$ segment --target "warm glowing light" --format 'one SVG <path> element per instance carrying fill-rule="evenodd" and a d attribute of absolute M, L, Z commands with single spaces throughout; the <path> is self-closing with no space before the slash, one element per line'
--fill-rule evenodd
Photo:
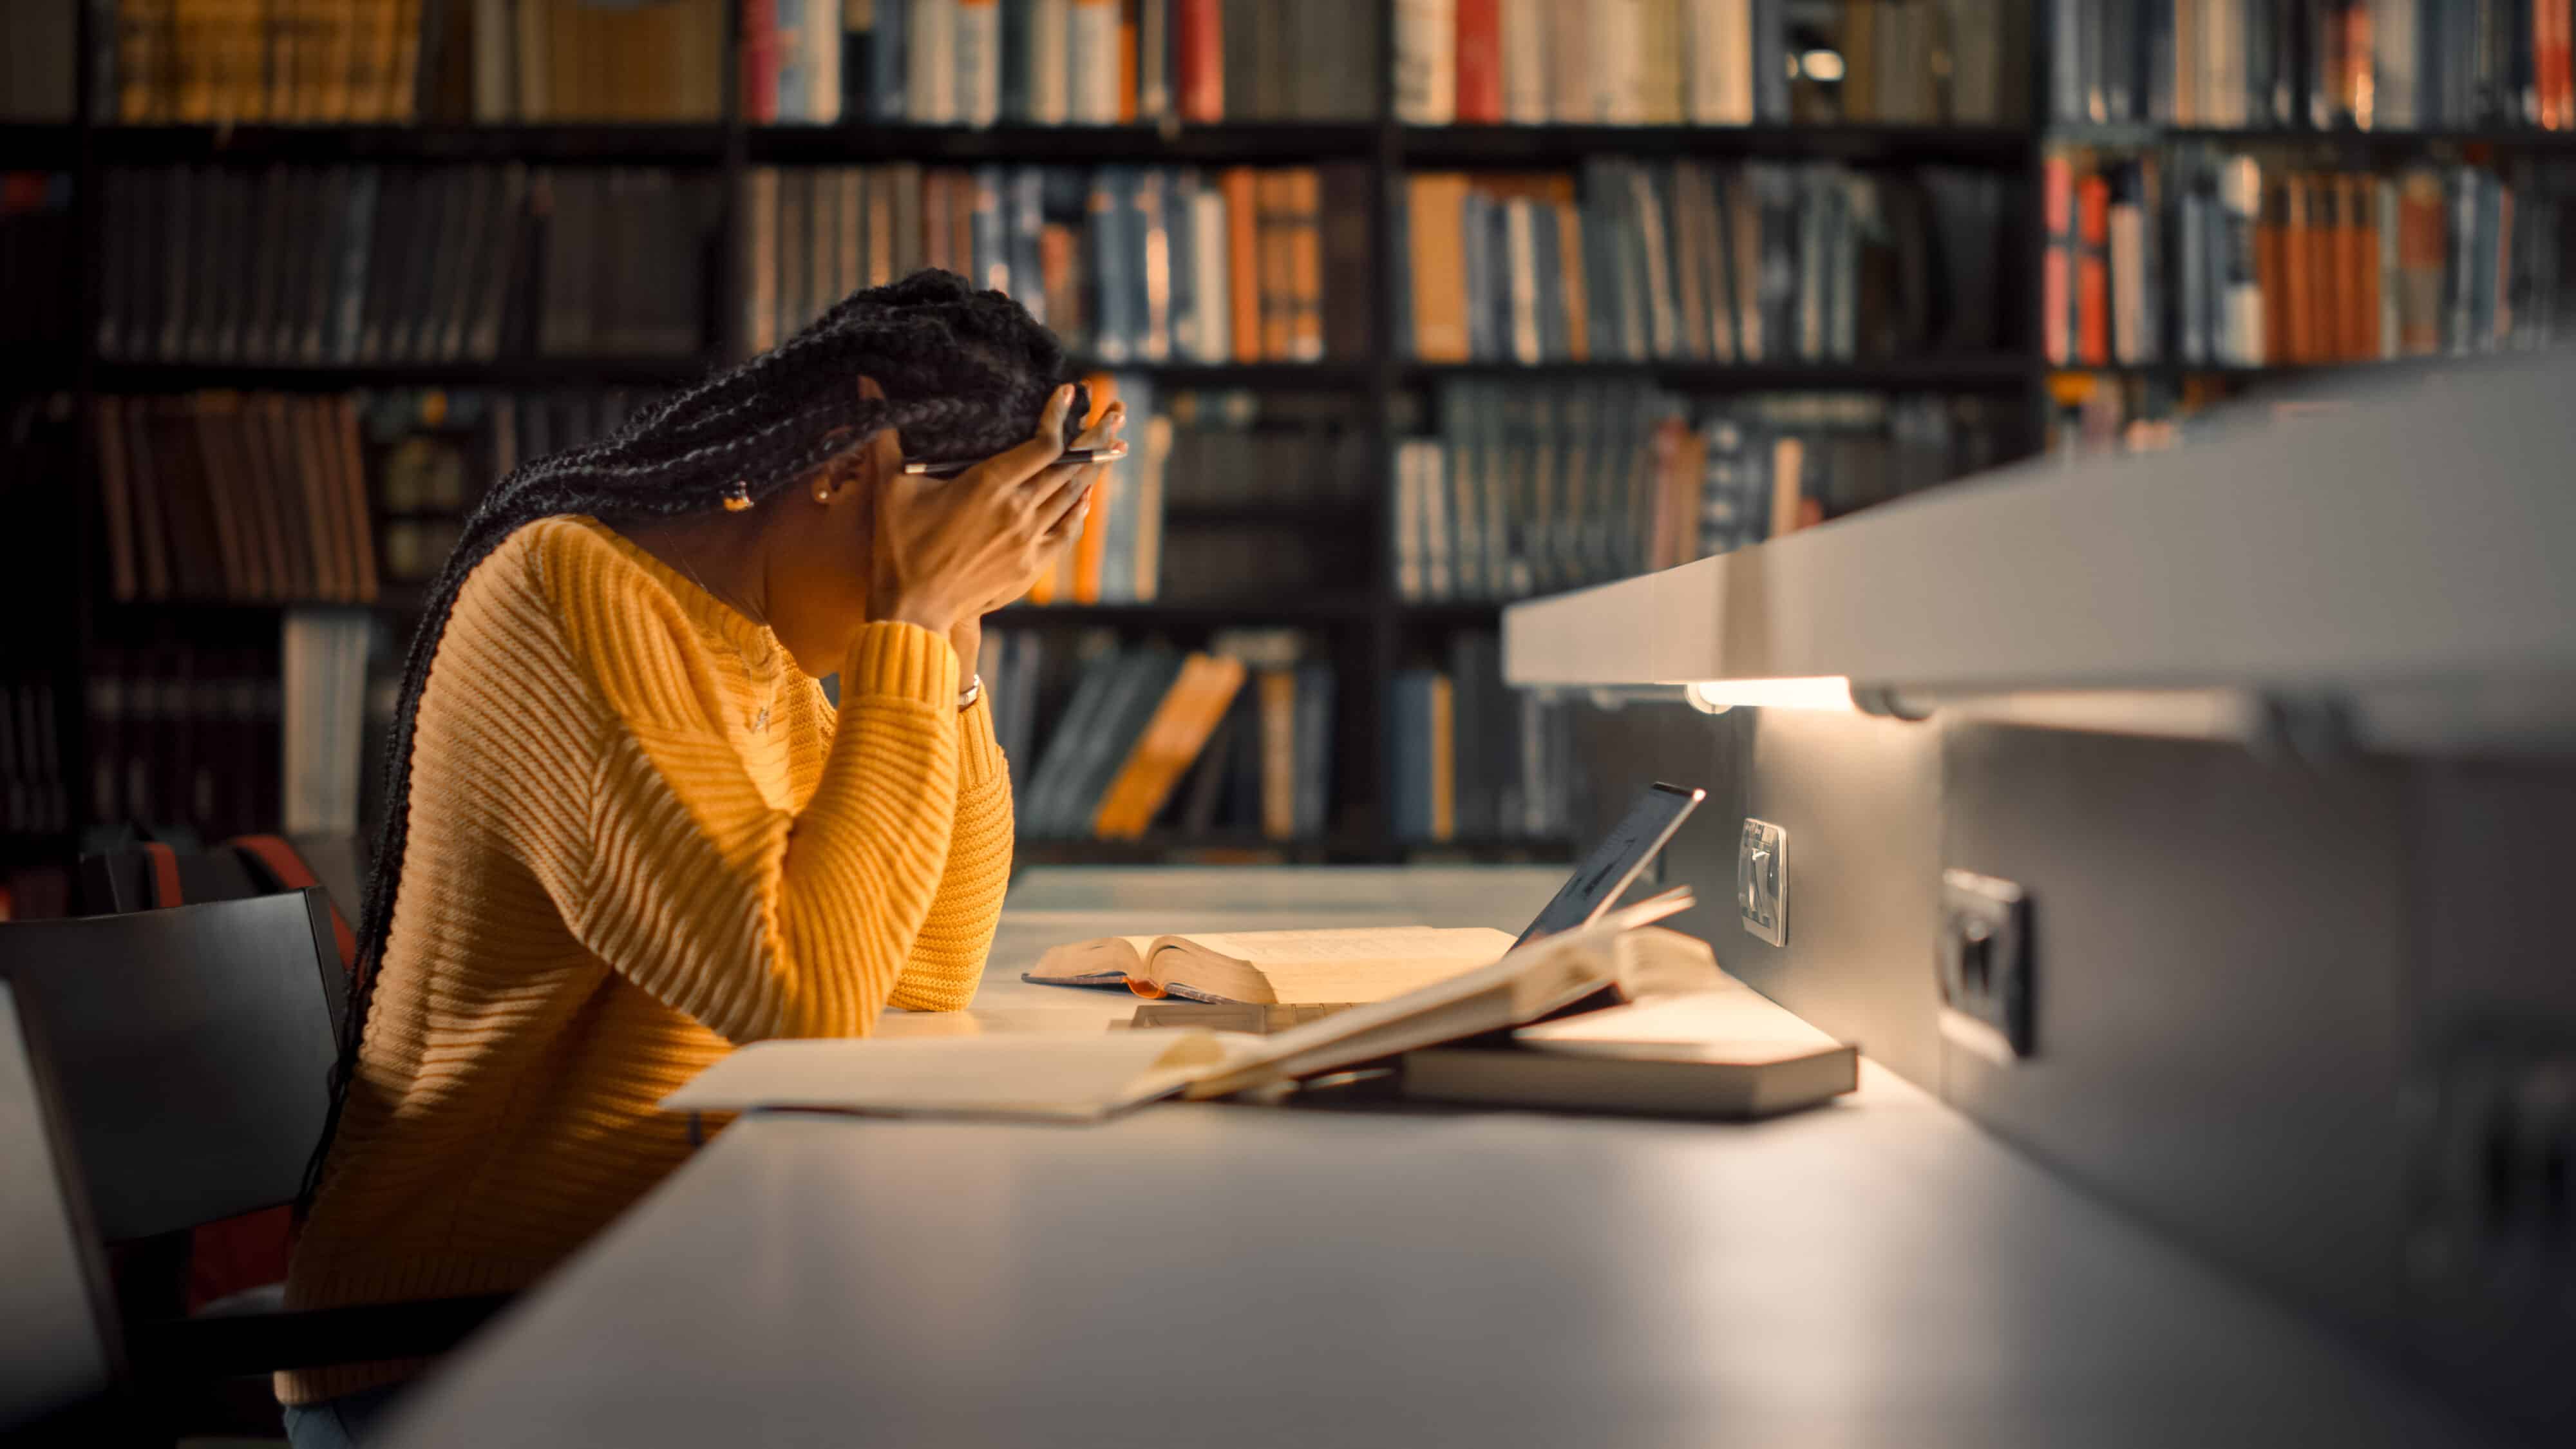
<path fill-rule="evenodd" d="M 1840 82 L 1846 73 L 1843 56 L 1832 50 L 1817 49 L 1804 52 L 1798 59 L 1798 67 L 1807 78 L 1822 83 Z"/>
<path fill-rule="evenodd" d="M 1694 704 L 1715 713 L 1737 706 L 1853 711 L 1855 707 L 1848 677 L 1824 677 L 1696 681 L 1686 686 Z"/>

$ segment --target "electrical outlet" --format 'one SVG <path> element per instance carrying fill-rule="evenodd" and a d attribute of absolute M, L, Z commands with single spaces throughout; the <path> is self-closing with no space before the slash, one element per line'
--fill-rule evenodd
<path fill-rule="evenodd" d="M 1954 869 L 1943 874 L 1942 919 L 1937 961 L 1943 1006 L 1941 1025 L 1944 1037 L 2002 1062 L 2034 1054 L 2033 973 L 2028 894 L 2015 883 Z"/>
<path fill-rule="evenodd" d="M 1750 934 L 1775 946 L 1784 945 L 1787 932 L 1789 872 L 1786 859 L 1787 835 L 1783 827 L 1748 817 L 1744 822 L 1739 851 L 1736 896 L 1743 928 Z"/>

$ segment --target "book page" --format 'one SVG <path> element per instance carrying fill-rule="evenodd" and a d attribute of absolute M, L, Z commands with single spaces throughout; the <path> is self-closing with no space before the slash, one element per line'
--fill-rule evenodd
<path fill-rule="evenodd" d="M 659 1104 L 672 1112 L 795 1109 L 898 1114 L 961 1114 L 1087 1120 L 1168 1093 L 1258 1044 L 1261 1038 L 1196 1030 L 1133 1030 L 1061 1035 L 892 1039 L 789 1040 L 754 1043 L 728 1055 Z"/>
<path fill-rule="evenodd" d="M 1068 943 L 1048 949 L 1022 979 L 1037 984 L 1124 985 L 1127 975 L 1143 972 L 1149 952 L 1158 944 L 1158 938 L 1146 936 L 1112 936 Z"/>
<path fill-rule="evenodd" d="M 1155 947 L 1187 946 L 1236 960 L 1265 971 L 1281 966 L 1369 962 L 1471 962 L 1478 965 L 1498 959 L 1511 948 L 1512 939 L 1507 933 L 1488 927 L 1444 928 L 1407 926 L 1194 934 L 1185 938 L 1169 937 L 1156 939 Z"/>
<path fill-rule="evenodd" d="M 1159 941 L 1144 974 L 1174 989 L 1197 988 L 1231 1000 L 1271 1000 L 1281 1004 L 1379 1001 L 1490 964 L 1512 948 L 1510 936 L 1492 928 L 1395 927 L 1207 934 Z M 1258 984 L 1242 980 L 1244 966 L 1259 977 Z"/>

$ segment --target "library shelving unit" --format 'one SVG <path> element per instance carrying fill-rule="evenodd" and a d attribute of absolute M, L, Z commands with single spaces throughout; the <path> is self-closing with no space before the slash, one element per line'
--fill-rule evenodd
<path fill-rule="evenodd" d="M 1377 77 L 1374 121 L 966 128 L 874 124 L 752 126 L 744 122 L 735 41 L 722 54 L 723 121 L 701 124 L 133 127 L 96 122 L 86 66 L 69 122 L 0 126 L 0 166 L 58 168 L 73 175 L 78 319 L 99 316 L 100 175 L 114 166 L 179 162 L 561 163 L 664 166 L 720 177 L 720 214 L 705 287 L 713 313 L 703 355 L 666 361 L 545 357 L 438 366 L 281 367 L 109 362 L 98 356 L 92 327 L 82 325 L 68 360 L 10 359 L 8 382 L 66 389 L 75 401 L 81 486 L 96 475 L 89 415 L 98 396 L 217 389 L 337 390 L 375 387 L 652 386 L 682 384 L 743 353 L 739 299 L 748 168 L 905 160 L 929 163 L 1353 163 L 1367 168 L 1380 203 L 1370 221 L 1371 349 L 1313 364 L 1121 364 L 1173 387 L 1338 391 L 1359 397 L 1374 475 L 1337 534 L 1365 558 L 1364 586 L 1234 601 L 1008 609 L 994 628 L 1102 628 L 1187 642 L 1220 628 L 1274 625 L 1311 630 L 1329 653 L 1341 685 L 1330 831 L 1309 841 L 1151 836 L 1137 843 L 1025 841 L 1025 858 L 1140 860 L 1261 853 L 1294 860 L 1389 861 L 1428 851 L 1456 858 L 1560 858 L 1566 840 L 1403 841 L 1389 817 L 1387 726 L 1395 673 L 1458 630 L 1497 628 L 1501 603 L 1404 603 L 1394 588 L 1392 454 L 1409 394 L 1452 376 L 1574 381 L 1628 377 L 1697 398 L 1757 390 L 1922 391 L 1999 396 L 2017 406 L 2005 453 L 2028 456 L 2046 443 L 2051 372 L 2040 348 L 2038 278 L 2045 241 L 2037 212 L 2046 155 L 2057 144 L 2152 145 L 2172 140 L 2316 144 L 2379 160 L 2442 148 L 2568 146 L 2567 133 L 2219 131 L 2130 125 L 2067 127 L 2046 120 L 2046 9 L 2039 16 L 2017 122 L 2002 125 L 1414 126 L 1394 120 L 1392 64 Z M 1562 168 L 1594 155 L 1836 161 L 1881 170 L 1933 164 L 1986 170 L 2019 188 L 2000 273 L 1999 353 L 1850 363 L 1422 364 L 1392 352 L 1396 241 L 1389 215 L 1410 169 L 1519 170 Z M 105 612 L 162 639 L 185 637 L 183 620 L 133 621 L 135 613 L 189 614 L 189 606 L 105 604 L 93 507 L 84 504 L 70 564 L 82 651 L 99 638 Z M 1261 503 L 1192 506 L 1185 516 L 1286 527 L 1310 522 Z M 58 690 L 70 780 L 85 780 L 77 687 Z M 2258 380 L 2290 369 L 2157 367 L 2100 372 Z M 101 6 L 81 5 L 76 55 L 92 55 Z M 1395 55 L 1395 4 L 1379 8 L 1379 55 Z M 379 608 L 399 617 L 418 602 L 398 589 Z M 729 0 L 727 36 L 739 36 L 741 0 Z"/>

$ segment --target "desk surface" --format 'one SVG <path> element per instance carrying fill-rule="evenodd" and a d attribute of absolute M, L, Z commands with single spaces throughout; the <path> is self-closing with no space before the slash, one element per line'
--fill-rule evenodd
<path fill-rule="evenodd" d="M 2466 1428 L 2369 1361 L 2061 1184 L 1873 1065 L 1855 1098 L 1779 1122 L 1722 1126 L 1498 1113 L 1382 1116 L 1167 1104 L 1092 1129 L 779 1116 L 741 1121 L 472 1345 L 412 1403 L 398 1445 L 1468 1445 L 2472 1443 Z M 1013 901 L 980 1029 L 1005 1029 L 1028 1012 L 1106 1020 L 1119 1007 L 1024 1004 L 1016 974 L 1097 877 L 1038 877 Z M 1365 883 L 1194 871 L 1200 904 L 1269 913 Z M 1496 875 L 1486 901 L 1473 883 L 1366 886 L 1420 903 L 1414 918 L 1512 921 L 1528 882 Z M 1119 893 L 1172 888 L 1142 876 Z"/>

